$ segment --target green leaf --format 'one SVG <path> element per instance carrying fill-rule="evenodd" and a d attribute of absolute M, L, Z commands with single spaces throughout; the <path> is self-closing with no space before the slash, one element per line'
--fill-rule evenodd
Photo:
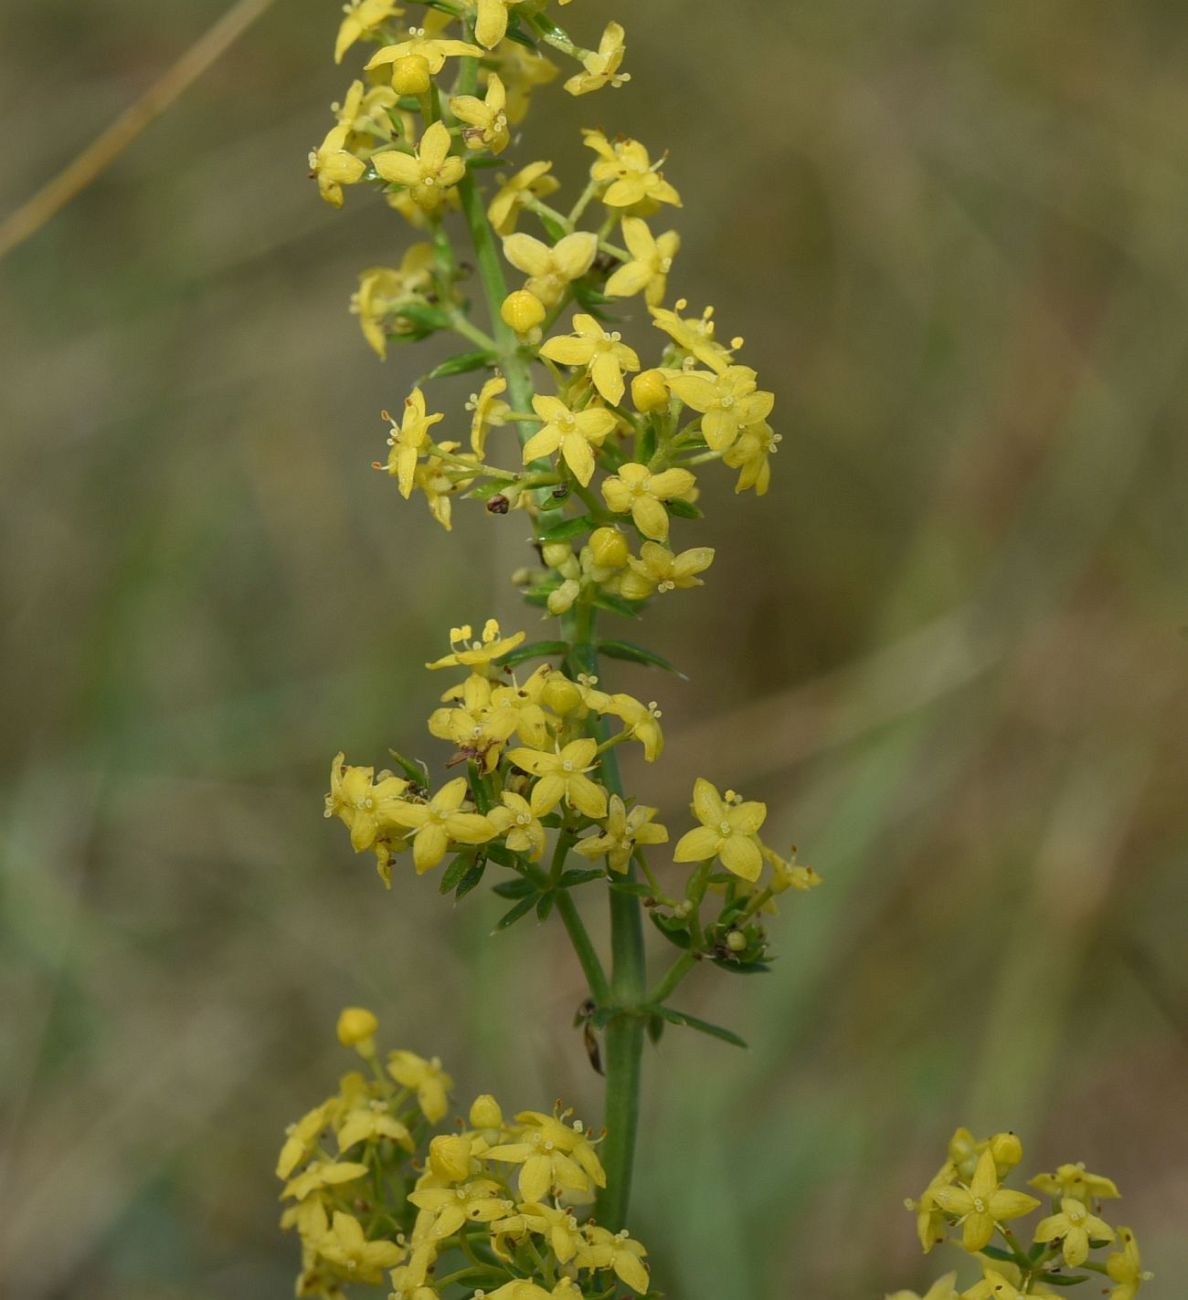
<path fill-rule="evenodd" d="M 654 1015 L 648 1018 L 647 1027 L 647 1033 L 650 1040 L 653 1044 L 658 1044 L 662 1036 L 665 1026 L 665 1021 L 660 1015 Z"/>
<path fill-rule="evenodd" d="M 654 423 L 649 419 L 642 432 L 637 437 L 634 459 L 639 463 L 647 465 L 656 452 L 656 433 Z"/>
<path fill-rule="evenodd" d="M 530 659 L 565 655 L 569 649 L 568 643 L 561 641 L 540 641 L 522 645 L 502 656 L 494 662 L 500 667 L 511 668 Z"/>
<path fill-rule="evenodd" d="M 668 660 L 656 653 L 634 643 L 617 640 L 605 640 L 598 643 L 598 652 L 607 657 L 659 668 L 677 675 L 684 680 L 689 679 Z"/>
<path fill-rule="evenodd" d="M 692 947 L 692 940 L 687 928 L 687 922 L 654 910 L 649 910 L 649 915 L 656 926 L 673 944 L 682 949 L 687 950 Z"/>
<path fill-rule="evenodd" d="M 491 842 L 484 846 L 486 854 L 491 860 L 502 866 L 519 870 L 519 860 L 518 856 L 502 844 Z"/>
<path fill-rule="evenodd" d="M 501 897 L 509 899 L 517 899 L 537 892 L 535 884 L 526 878 L 521 877 L 510 880 L 502 881 L 493 887 L 493 892 Z"/>
<path fill-rule="evenodd" d="M 495 355 L 485 349 L 472 352 L 457 354 L 438 365 L 424 377 L 426 381 L 462 374 L 494 365 L 496 359 Z"/>
<path fill-rule="evenodd" d="M 650 886 L 641 882 L 623 879 L 617 879 L 612 881 L 609 887 L 612 891 L 645 899 L 653 896 L 653 892 Z"/>
<path fill-rule="evenodd" d="M 401 305 L 396 312 L 398 317 L 425 331 L 432 331 L 446 328 L 449 324 L 449 319 L 446 314 L 437 308 L 425 303 L 408 302 Z"/>
<path fill-rule="evenodd" d="M 475 888 L 480 882 L 486 869 L 486 856 L 478 858 L 471 869 L 464 874 L 455 891 L 455 898 L 459 901 Z"/>
<path fill-rule="evenodd" d="M 590 530 L 593 526 L 593 521 L 587 514 L 579 517 L 566 519 L 546 529 L 538 535 L 536 540 L 543 544 L 569 540 Z"/>
<path fill-rule="evenodd" d="M 1063 1275 L 1052 1273 L 1043 1273 L 1042 1278 L 1045 1284 L 1064 1287 L 1077 1285 L 1088 1280 L 1088 1275 Z"/>
<path fill-rule="evenodd" d="M 703 512 L 695 505 L 689 502 L 677 499 L 670 499 L 665 503 L 670 513 L 679 517 L 687 519 L 697 519 L 703 517 Z"/>
<path fill-rule="evenodd" d="M 466 873 L 474 865 L 474 855 L 472 851 L 466 851 L 456 855 L 446 868 L 439 882 L 439 892 L 443 895 L 453 892 Z"/>
<path fill-rule="evenodd" d="M 540 895 L 536 902 L 536 912 L 538 920 L 542 922 L 547 919 L 553 908 L 555 901 L 555 893 L 551 891 Z"/>
<path fill-rule="evenodd" d="M 499 494 L 507 489 L 509 485 L 505 480 L 491 480 L 478 485 L 464 493 L 468 498 L 481 501 L 488 500 L 492 497 Z"/>
<path fill-rule="evenodd" d="M 715 965 L 724 970 L 734 974 L 746 975 L 764 973 L 770 971 L 770 965 L 760 962 L 749 963 L 715 957 L 711 959 Z"/>
<path fill-rule="evenodd" d="M 536 903 L 538 895 L 534 893 L 520 900 L 500 918 L 496 925 L 496 931 L 507 929 L 530 912 Z"/>
<path fill-rule="evenodd" d="M 406 758 L 397 751 L 389 749 L 390 756 L 414 785 L 426 790 L 430 785 L 430 778 L 427 765 L 421 760 L 414 761 Z"/>
<path fill-rule="evenodd" d="M 668 1007 L 658 1007 L 655 1012 L 671 1023 L 693 1029 L 738 1047 L 747 1048 L 747 1043 L 741 1037 L 730 1030 Z"/>
<path fill-rule="evenodd" d="M 537 211 L 533 213 L 542 224 L 554 243 L 565 237 L 570 232 L 555 218 L 549 214 Z"/>
<path fill-rule="evenodd" d="M 641 615 L 644 606 L 643 602 L 630 601 L 599 590 L 592 603 L 598 607 L 631 619 L 638 619 Z"/>
<path fill-rule="evenodd" d="M 561 888 L 570 888 L 603 877 L 605 873 L 600 868 L 580 869 L 575 868 L 564 871 L 557 882 Z"/>
<path fill-rule="evenodd" d="M 517 20 L 512 20 L 509 24 L 505 34 L 506 38 L 534 50 L 538 49 L 537 44 L 522 28 Z"/>

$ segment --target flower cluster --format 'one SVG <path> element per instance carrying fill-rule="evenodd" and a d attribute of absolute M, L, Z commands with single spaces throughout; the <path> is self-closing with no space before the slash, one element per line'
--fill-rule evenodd
<path fill-rule="evenodd" d="M 1013 1133 L 1000 1133 L 981 1141 L 960 1127 L 949 1142 L 947 1158 L 918 1199 L 905 1202 L 916 1217 L 918 1237 L 926 1254 L 950 1237 L 980 1262 L 982 1277 L 959 1293 L 956 1272 L 947 1273 L 929 1288 L 922 1300 L 1017 1300 L 1021 1296 L 1062 1294 L 1063 1289 L 1104 1275 L 1113 1284 L 1107 1291 L 1110 1300 L 1132 1300 L 1150 1274 L 1143 1271 L 1135 1235 L 1129 1227 L 1111 1226 L 1102 1216 L 1104 1202 L 1121 1196 L 1112 1179 L 1087 1172 L 1082 1163 L 1060 1165 L 1053 1173 L 1040 1173 L 1029 1179 L 1027 1184 L 1048 1199 L 1047 1213 L 1025 1234 L 1013 1223 L 1042 1209 L 1041 1198 L 1002 1184 L 1023 1159 L 1022 1143 Z M 921 1300 L 914 1292 L 900 1291 L 887 1300 Z"/>
<path fill-rule="evenodd" d="M 363 1008 L 347 1008 L 338 1019 L 339 1041 L 356 1049 L 366 1069 L 345 1074 L 337 1092 L 288 1128 L 276 1170 L 284 1182 L 282 1227 L 298 1231 L 303 1249 L 296 1295 L 342 1300 L 347 1284 L 387 1285 L 391 1300 L 438 1300 L 446 1296 L 484 1297 L 488 1300 L 566 1300 L 620 1293 L 620 1283 L 638 1296 L 649 1294 L 645 1248 L 625 1231 L 612 1232 L 588 1218 L 587 1207 L 606 1180 L 594 1137 L 566 1111 L 523 1111 L 508 1120 L 494 1097 L 482 1094 L 470 1106 L 467 1124 L 434 1134 L 447 1114 L 452 1081 L 439 1063 L 404 1050 L 391 1051 L 382 1062 L 375 1044 L 378 1020 Z"/>

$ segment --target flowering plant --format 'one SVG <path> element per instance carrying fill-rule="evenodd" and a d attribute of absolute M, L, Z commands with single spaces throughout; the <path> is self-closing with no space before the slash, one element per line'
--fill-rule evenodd
<path fill-rule="evenodd" d="M 505 1112 L 491 1095 L 475 1099 L 460 1130 L 433 1133 L 448 1115 L 450 1080 L 439 1061 L 401 1049 L 380 1057 L 375 1016 L 360 1007 L 343 1012 L 337 1034 L 364 1064 L 290 1130 L 279 1161 L 287 1226 L 300 1232 L 304 1254 L 297 1294 L 338 1298 L 347 1284 L 389 1285 L 396 1300 L 475 1295 L 506 1300 L 655 1293 L 643 1245 L 626 1232 L 645 1041 L 679 1025 L 737 1044 L 737 1034 L 673 1007 L 672 998 L 694 968 L 762 972 L 770 958 L 766 925 L 780 895 L 813 890 L 818 874 L 762 839 L 767 807 L 700 777 L 691 792 L 692 825 L 675 838 L 670 858 L 686 872 L 675 880 L 654 868 L 653 852 L 674 838 L 644 796 L 623 789 L 617 748 L 637 743 L 649 764 L 665 746 L 658 705 L 611 688 L 603 664 L 616 660 L 673 670 L 656 652 L 600 630 L 604 613 L 636 619 L 657 596 L 702 585 L 715 552 L 674 538 L 700 516 L 698 474 L 718 461 L 736 473 L 735 492 L 766 493 L 779 437 L 768 422 L 775 398 L 737 357 L 742 339 L 719 339 L 712 309 L 692 314 L 682 297 L 667 305 L 680 237 L 657 224 L 682 198 L 643 143 L 587 129 L 588 181 L 567 207 L 549 161 L 522 157 L 508 174 L 498 172 L 538 89 L 558 77 L 554 51 L 576 64 L 563 89 L 576 97 L 624 84 L 625 29 L 611 21 L 593 49 L 580 46 L 552 17 L 548 0 L 426 0 L 413 27 L 393 0 L 349 3 L 334 48 L 339 62 L 359 44 L 375 47 L 309 162 L 323 198 L 341 207 L 348 187 L 369 187 L 423 235 L 395 266 L 364 269 L 351 305 L 367 341 L 381 358 L 431 335 L 458 336 L 465 348 L 425 375 L 424 384 L 480 373 L 461 436 L 434 436 L 457 427 L 416 384 L 389 425 L 386 471 L 404 498 L 422 494 L 434 519 L 449 531 L 455 499 L 479 502 L 493 518 L 518 511 L 531 525 L 536 556 L 513 576 L 527 603 L 557 622 L 547 640 L 506 632 L 493 620 L 451 628 L 447 652 L 426 667 L 454 675 L 427 723 L 457 774 L 438 782 L 424 762 L 395 753 L 392 771 L 334 760 L 325 812 L 346 824 L 354 851 L 372 853 L 386 887 L 406 859 L 416 876 L 438 871 L 440 891 L 460 899 L 489 878 L 509 906 L 498 928 L 558 916 L 585 975 L 589 995 L 577 1016 L 593 1063 L 607 1075 L 603 1126 L 592 1130 L 565 1110 Z M 964 1246 L 996 1264 L 967 1296 L 997 1295 L 998 1275 L 1019 1294 L 1041 1294 L 1055 1257 L 1114 1236 L 1089 1209 L 1078 1219 L 1071 1205 L 1040 1225 L 1040 1253 L 993 1253 L 992 1234 L 1035 1201 L 997 1186 L 1018 1144 L 1001 1136 L 952 1157 L 916 1206 L 926 1247 L 958 1222 Z M 597 892 L 610 901 L 610 960 L 592 943 L 578 899 Z M 673 950 L 668 969 L 649 981 L 644 944 L 645 917 Z M 1107 1262 L 1123 1300 L 1137 1287 L 1137 1252 L 1132 1266 Z"/>

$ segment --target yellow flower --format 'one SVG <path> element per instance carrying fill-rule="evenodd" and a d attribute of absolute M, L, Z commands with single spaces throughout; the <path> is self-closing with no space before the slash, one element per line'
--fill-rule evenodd
<path fill-rule="evenodd" d="M 776 454 L 781 438 L 764 419 L 742 427 L 736 441 L 723 453 L 722 460 L 725 465 L 741 471 L 735 486 L 735 494 L 753 488 L 758 496 L 764 495 L 769 487 L 771 475 L 769 457 Z"/>
<path fill-rule="evenodd" d="M 329 1186 L 336 1186 L 356 1180 L 369 1172 L 367 1165 L 354 1162 L 321 1161 L 287 1183 L 281 1194 L 281 1199 L 303 1200 L 312 1193 Z"/>
<path fill-rule="evenodd" d="M 1060 1213 L 1044 1217 L 1036 1227 L 1034 1238 L 1036 1242 L 1046 1243 L 1059 1239 L 1064 1260 L 1069 1267 L 1076 1268 L 1088 1258 L 1091 1239 L 1103 1242 L 1114 1241 L 1114 1230 L 1100 1218 L 1091 1214 L 1081 1200 L 1065 1196 L 1061 1201 Z"/>
<path fill-rule="evenodd" d="M 468 783 L 466 777 L 459 777 L 447 783 L 426 804 L 403 803 L 388 810 L 391 820 L 413 832 L 411 837 L 414 863 L 417 873 L 422 874 L 440 863 L 451 843 L 475 845 L 489 841 L 497 831 L 487 818 L 463 807 L 468 794 Z"/>
<path fill-rule="evenodd" d="M 385 180 L 405 187 L 415 204 L 428 213 L 440 207 L 451 189 L 464 175 L 467 166 L 460 157 L 450 155 L 451 138 L 447 127 L 438 120 L 425 129 L 414 156 L 394 149 L 372 155 L 372 164 L 378 174 Z"/>
<path fill-rule="evenodd" d="M 444 39 L 429 34 L 425 28 L 410 28 L 407 40 L 381 48 L 366 65 L 367 70 L 386 65 L 393 65 L 406 58 L 422 58 L 427 62 L 429 72 L 433 75 L 439 73 L 448 57 L 479 57 L 484 51 L 470 43 L 455 39 Z"/>
<path fill-rule="evenodd" d="M 524 641 L 526 634 L 521 631 L 505 638 L 501 636 L 499 623 L 493 619 L 488 619 L 483 628 L 481 640 L 472 640 L 473 633 L 470 624 L 450 629 L 451 653 L 425 665 L 431 670 L 445 667 L 460 666 L 470 667 L 484 673 L 492 669 L 493 661 L 512 650 Z"/>
<path fill-rule="evenodd" d="M 514 1279 L 498 1287 L 495 1291 L 484 1293 L 484 1300 L 552 1300 L 552 1295 L 537 1284 L 526 1279 Z"/>
<path fill-rule="evenodd" d="M 554 306 L 564 297 L 569 285 L 589 271 L 597 252 L 597 235 L 592 232 L 577 232 L 565 236 L 552 248 L 538 239 L 523 233 L 509 234 L 503 241 L 504 256 L 514 267 L 529 276 L 524 287 L 546 306 Z"/>
<path fill-rule="evenodd" d="M 408 1129 L 390 1114 L 385 1103 L 373 1100 L 348 1112 L 337 1130 L 336 1136 L 340 1153 L 344 1153 L 357 1143 L 387 1138 L 396 1142 L 411 1152 L 414 1148 Z"/>
<path fill-rule="evenodd" d="M 409 331 L 411 327 L 401 322 L 398 315 L 400 306 L 426 302 L 424 291 L 432 287 L 433 250 L 431 243 L 419 242 L 410 246 L 403 256 L 399 268 L 373 267 L 360 273 L 358 290 L 351 296 L 350 311 L 358 317 L 365 339 L 381 359 L 386 358 L 388 329 L 398 334 Z"/>
<path fill-rule="evenodd" d="M 716 324 L 713 318 L 713 307 L 707 306 L 700 317 L 682 317 L 679 313 L 687 308 L 687 300 L 679 299 L 675 304 L 675 310 L 650 307 L 654 325 L 669 335 L 679 349 L 720 375 L 731 365 L 731 351 L 715 340 Z M 732 348 L 741 347 L 741 340 L 732 340 Z"/>
<path fill-rule="evenodd" d="M 997 1268 L 983 1265 L 984 1278 L 972 1287 L 961 1293 L 961 1300 L 1025 1300 L 1024 1293 L 1019 1291 L 1016 1285 L 1002 1272 Z"/>
<path fill-rule="evenodd" d="M 492 1235 L 500 1237 L 526 1238 L 530 1233 L 547 1237 L 550 1247 L 560 1263 L 564 1265 L 573 1258 L 582 1240 L 577 1220 L 567 1206 L 554 1207 L 539 1203 L 524 1202 L 519 1205 L 518 1213 L 492 1225 Z"/>
<path fill-rule="evenodd" d="M 528 464 L 559 449 L 565 462 L 582 486 L 589 484 L 595 468 L 595 459 L 592 447 L 598 447 L 617 424 L 617 417 L 603 406 L 593 405 L 576 412 L 558 398 L 538 395 L 532 398 L 533 408 L 545 423 L 525 444 L 522 451 L 523 463 Z"/>
<path fill-rule="evenodd" d="M 772 868 L 772 875 L 770 885 L 773 894 L 783 893 L 790 888 L 803 892 L 807 892 L 822 884 L 822 877 L 810 866 L 798 863 L 796 859 L 796 848 L 792 848 L 789 859 L 785 860 L 764 844 L 761 848 L 764 858 Z M 942 1224 L 942 1240 L 944 1234 Z"/>
<path fill-rule="evenodd" d="M 585 1241 L 579 1246 L 576 1256 L 578 1267 L 584 1269 L 611 1269 L 620 1280 L 642 1296 L 649 1291 L 650 1283 L 648 1270 L 641 1260 L 648 1254 L 642 1244 L 630 1238 L 625 1230 L 616 1234 L 595 1225 L 586 1225 L 584 1231 Z"/>
<path fill-rule="evenodd" d="M 630 297 L 643 291 L 648 306 L 657 306 L 663 301 L 673 260 L 680 246 L 680 235 L 675 231 L 668 231 L 657 239 L 653 237 L 645 221 L 637 217 L 624 217 L 622 224 L 623 235 L 632 259 L 620 266 L 609 278 L 604 291 L 609 297 Z"/>
<path fill-rule="evenodd" d="M 714 558 L 714 549 L 706 547 L 691 548 L 676 555 L 657 542 L 644 542 L 638 559 L 633 557 L 629 561 L 629 569 L 620 579 L 619 590 L 624 597 L 631 600 L 644 600 L 656 592 L 662 593 L 678 588 L 687 588 L 704 585 L 696 575 L 708 569 Z"/>
<path fill-rule="evenodd" d="M 366 163 L 345 148 L 350 126 L 340 123 L 329 131 L 321 144 L 309 154 L 310 176 L 317 179 L 320 196 L 333 206 L 341 208 L 344 202 L 343 185 L 356 183 L 361 180 L 366 170 Z"/>
<path fill-rule="evenodd" d="M 938 1188 L 950 1186 L 957 1179 L 957 1170 L 953 1160 L 947 1160 L 934 1176 L 918 1200 L 906 1199 L 905 1206 L 916 1215 L 918 1239 L 925 1254 L 930 1253 L 933 1247 L 944 1241 L 947 1235 L 948 1220 L 936 1201 L 934 1194 Z M 769 853 L 763 855 L 771 860 Z"/>
<path fill-rule="evenodd" d="M 560 182 L 550 174 L 552 162 L 538 161 L 529 164 L 502 183 L 488 207 L 488 218 L 496 232 L 503 237 L 514 232 L 522 205 L 527 197 L 545 198 L 560 189 Z"/>
<path fill-rule="evenodd" d="M 488 814 L 488 818 L 501 834 L 506 834 L 506 846 L 514 852 L 526 855 L 532 862 L 540 859 L 544 849 L 546 836 L 544 828 L 529 804 L 522 796 L 510 791 L 504 791 L 501 795 L 501 806 L 492 808 Z"/>
<path fill-rule="evenodd" d="M 432 1234 L 435 1238 L 444 1239 L 453 1235 L 467 1222 L 491 1222 L 504 1216 L 513 1208 L 513 1202 L 499 1196 L 500 1184 L 490 1179 L 475 1179 L 460 1186 L 438 1187 L 420 1187 L 407 1197 L 410 1203 L 434 1215 Z"/>
<path fill-rule="evenodd" d="M 462 696 L 454 701 L 454 706 L 439 708 L 429 718 L 428 729 L 435 737 L 452 741 L 462 755 L 480 761 L 485 772 L 493 771 L 498 762 L 502 746 L 515 731 L 519 720 L 517 711 L 508 708 L 492 709 L 492 684 L 490 679 L 476 674 L 469 677 L 462 685 Z"/>
<path fill-rule="evenodd" d="M 403 1247 L 392 1241 L 383 1240 L 367 1241 L 362 1224 L 351 1215 L 336 1209 L 333 1214 L 331 1229 L 317 1244 L 318 1253 L 335 1266 L 346 1271 L 352 1282 L 364 1284 L 379 1284 L 383 1279 L 383 1271 L 401 1262 L 406 1252 Z"/>
<path fill-rule="evenodd" d="M 1143 1281 L 1150 1280 L 1153 1274 L 1142 1270 L 1140 1253 L 1133 1231 L 1126 1227 L 1119 1227 L 1118 1236 L 1122 1246 L 1121 1251 L 1110 1254 L 1105 1261 L 1108 1275 L 1117 1285 L 1110 1291 L 1109 1300 L 1133 1300 Z"/>
<path fill-rule="evenodd" d="M 362 37 L 373 31 L 389 18 L 400 16 L 404 11 L 391 0 L 355 0 L 344 8 L 346 16 L 340 25 L 335 44 L 334 61 L 339 64 L 347 50 Z"/>
<path fill-rule="evenodd" d="M 458 120 L 466 124 L 462 132 L 462 138 L 469 149 L 489 148 L 493 153 L 502 152 L 510 142 L 506 109 L 506 91 L 499 76 L 492 72 L 489 78 L 485 96 L 482 100 L 474 96 L 456 96 L 449 101 L 451 111 Z"/>
<path fill-rule="evenodd" d="M 1038 1199 L 1023 1193 L 1001 1187 L 993 1155 L 987 1148 L 980 1156 L 972 1179 L 967 1187 L 962 1185 L 937 1188 L 931 1193 L 937 1205 L 947 1213 L 956 1216 L 963 1230 L 962 1245 L 968 1252 L 977 1253 L 989 1243 L 999 1222 L 1028 1214 L 1040 1204 Z"/>
<path fill-rule="evenodd" d="M 636 844 L 650 845 L 668 842 L 669 834 L 665 826 L 651 822 L 659 809 L 636 804 L 629 812 L 618 794 L 611 794 L 603 834 L 581 840 L 575 847 L 578 853 L 591 859 L 606 857 L 611 871 L 625 873 Z"/>
<path fill-rule="evenodd" d="M 573 317 L 574 335 L 551 338 L 540 348 L 540 355 L 566 366 L 586 366 L 596 390 L 609 403 L 616 405 L 622 400 L 625 390 L 624 371 L 632 372 L 640 370 L 639 358 L 633 350 L 621 342 L 621 335 L 617 332 L 608 332 L 591 316 L 579 313 Z"/>
<path fill-rule="evenodd" d="M 600 692 L 587 692 L 587 701 L 600 712 L 618 716 L 625 724 L 626 734 L 643 745 L 645 762 L 654 762 L 663 751 L 664 741 L 659 721 L 661 712 L 655 700 L 646 704 L 625 693 L 617 693 L 607 696 Z"/>
<path fill-rule="evenodd" d="M 381 86 L 365 87 L 362 81 L 354 80 L 343 103 L 333 106 L 338 122 L 348 126 L 349 132 L 345 147 L 350 151 L 371 150 L 377 142 L 390 142 L 395 129 L 390 113 L 398 107 L 398 96 L 391 87 Z"/>
<path fill-rule="evenodd" d="M 410 782 L 381 772 L 379 783 L 373 783 L 373 767 L 347 767 L 344 762 L 344 754 L 340 751 L 332 762 L 330 778 L 330 791 L 325 798 L 325 817 L 338 816 L 350 830 L 352 846 L 357 853 L 371 847 L 382 830 L 391 824 L 390 810 L 401 803 Z"/>
<path fill-rule="evenodd" d="M 458 481 L 451 479 L 438 460 L 431 460 L 418 466 L 413 477 L 413 490 L 423 493 L 431 514 L 447 531 L 451 531 L 452 495 L 468 487 L 473 480 Z M 453 454 L 458 452 L 460 444 L 451 441 L 438 444 L 439 451 Z"/>
<path fill-rule="evenodd" d="M 645 146 L 633 139 L 617 139 L 613 143 L 599 130 L 585 129 L 583 133 L 583 142 L 600 156 L 592 166 L 590 174 L 592 179 L 608 186 L 602 197 L 603 204 L 617 208 L 639 208 L 640 213 L 653 212 L 661 202 L 681 206 L 680 196 L 673 186 L 664 180 L 658 169 L 661 163 L 652 164 Z"/>
<path fill-rule="evenodd" d="M 625 54 L 625 31 L 619 23 L 613 21 L 608 23 L 601 38 L 598 51 L 586 51 L 581 60 L 584 71 L 573 75 L 564 83 L 564 87 L 571 95 L 578 96 L 597 90 L 609 84 L 616 88 L 630 80 L 630 74 L 618 72 Z"/>
<path fill-rule="evenodd" d="M 604 817 L 607 811 L 606 791 L 584 774 L 594 768 L 597 754 L 597 741 L 591 738 L 583 738 L 571 742 L 553 754 L 527 748 L 510 749 L 508 756 L 513 764 L 539 778 L 533 787 L 530 802 L 533 813 L 539 817 L 553 810 L 562 800 L 594 820 Z"/>
<path fill-rule="evenodd" d="M 903 1290 L 887 1295 L 886 1300 L 959 1300 L 957 1292 L 955 1288 L 956 1272 L 950 1272 L 937 1280 L 923 1296 L 918 1296 L 915 1292 Z"/>
<path fill-rule="evenodd" d="M 724 799 L 712 782 L 698 777 L 694 786 L 692 810 L 702 825 L 686 833 L 675 847 L 674 862 L 702 862 L 716 857 L 732 873 L 745 880 L 755 881 L 762 871 L 762 857 L 756 836 L 767 814 L 766 804 L 755 801 L 742 801 L 729 790 Z"/>
<path fill-rule="evenodd" d="M 522 1165 L 518 1183 L 521 1201 L 533 1203 L 539 1202 L 555 1188 L 582 1196 L 588 1196 L 595 1187 L 606 1187 L 606 1174 L 583 1128 L 577 1121 L 572 1128 L 561 1117 L 530 1111 L 517 1114 L 516 1119 L 520 1126 L 519 1139 L 490 1149 L 485 1154 L 485 1159 Z"/>
<path fill-rule="evenodd" d="M 1106 1177 L 1088 1173 L 1083 1162 L 1061 1164 L 1054 1174 L 1042 1173 L 1030 1179 L 1028 1185 L 1053 1198 L 1070 1196 L 1086 1203 L 1093 1199 L 1105 1199 L 1118 1198 L 1120 1194 L 1114 1182 Z"/>
<path fill-rule="evenodd" d="M 441 1060 L 435 1057 L 427 1060 L 410 1051 L 395 1050 L 389 1053 L 387 1064 L 388 1073 L 401 1086 L 415 1091 L 420 1108 L 425 1117 L 431 1124 L 435 1124 L 444 1117 L 448 1108 L 448 1095 L 453 1086 L 453 1080 L 443 1071 Z"/>
<path fill-rule="evenodd" d="M 630 513 L 637 527 L 646 537 L 660 541 L 666 540 L 669 532 L 669 515 L 661 503 L 674 498 L 685 498 L 695 485 L 696 479 L 691 471 L 680 468 L 669 469 L 653 475 L 645 465 L 629 462 L 619 467 L 617 474 L 602 481 L 601 490 L 608 507 L 616 513 Z"/>
<path fill-rule="evenodd" d="M 714 451 L 725 451 L 737 440 L 743 427 L 765 420 L 774 406 L 774 394 L 757 390 L 757 373 L 749 367 L 731 365 L 719 374 L 707 372 L 692 372 L 673 375 L 669 380 L 670 389 L 682 401 L 696 411 L 704 413 L 700 426 L 707 445 Z"/>
<path fill-rule="evenodd" d="M 288 1179 L 293 1170 L 309 1156 L 327 1123 L 328 1103 L 322 1103 L 286 1129 L 286 1137 L 279 1155 L 275 1175 L 281 1179 Z"/>
<path fill-rule="evenodd" d="M 485 455 L 485 446 L 488 429 L 494 427 L 503 427 L 506 423 L 506 417 L 512 408 L 499 397 L 507 388 L 506 380 L 498 375 L 487 380 L 478 394 L 471 394 L 466 404 L 466 409 L 472 411 L 471 436 L 471 445 L 475 455 L 481 458 Z"/>
<path fill-rule="evenodd" d="M 392 430 L 387 441 L 391 449 L 386 468 L 388 473 L 397 478 L 400 493 L 406 500 L 410 497 L 414 484 L 414 475 L 418 460 L 432 444 L 427 430 L 445 418 L 443 414 L 428 415 L 423 392 L 417 386 L 406 399 L 402 419 L 399 425 L 387 415 Z"/>

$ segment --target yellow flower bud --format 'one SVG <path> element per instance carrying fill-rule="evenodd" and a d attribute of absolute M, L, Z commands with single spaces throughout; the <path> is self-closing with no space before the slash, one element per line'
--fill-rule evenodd
<path fill-rule="evenodd" d="M 470 1174 L 470 1139 L 460 1135 L 439 1135 L 431 1140 L 429 1147 L 429 1166 L 434 1175 L 447 1181 L 458 1182 L 465 1180 Z"/>
<path fill-rule="evenodd" d="M 518 290 L 509 294 L 502 304 L 500 313 L 504 322 L 518 334 L 525 334 L 540 325 L 545 317 L 545 308 L 538 298 L 527 290 Z"/>
<path fill-rule="evenodd" d="M 662 372 L 657 369 L 647 369 L 636 375 L 631 382 L 631 393 L 633 402 L 638 410 L 645 413 L 660 409 L 669 403 L 669 391 L 667 381 Z"/>
<path fill-rule="evenodd" d="M 547 679 L 541 694 L 542 702 L 555 713 L 564 716 L 579 707 L 582 702 L 581 691 L 575 683 L 562 675 L 555 673 Z"/>
<path fill-rule="evenodd" d="M 621 568 L 626 564 L 630 554 L 629 545 L 625 536 L 616 527 L 604 526 L 594 530 L 589 539 L 589 546 L 595 563 L 604 568 Z"/>
<path fill-rule="evenodd" d="M 355 1046 L 365 1053 L 373 1049 L 372 1040 L 378 1028 L 378 1020 L 372 1012 L 364 1008 L 348 1007 L 343 1010 L 338 1018 L 336 1030 L 339 1042 L 344 1046 Z"/>
<path fill-rule="evenodd" d="M 990 1140 L 990 1150 L 995 1162 L 996 1169 L 1000 1178 L 1020 1163 L 1023 1157 L 1023 1148 L 1020 1140 L 1014 1133 L 1004 1132 L 994 1135 Z"/>
<path fill-rule="evenodd" d="M 488 1129 L 501 1128 L 503 1121 L 502 1109 L 496 1099 L 490 1094 L 483 1094 L 476 1098 L 469 1111 L 469 1122 L 476 1129 Z"/>
<path fill-rule="evenodd" d="M 551 568 L 558 569 L 572 558 L 572 549 L 568 542 L 553 542 L 545 544 L 542 548 L 542 556 L 546 565 Z"/>
<path fill-rule="evenodd" d="M 394 61 L 392 68 L 392 86 L 400 95 L 421 95 L 429 90 L 431 83 L 431 74 L 429 62 L 424 56 L 417 54 L 410 54 Z"/>
<path fill-rule="evenodd" d="M 581 588 L 579 582 L 573 579 L 566 579 L 561 586 L 549 594 L 547 601 L 547 606 L 549 613 L 556 617 L 568 611 L 573 605 L 580 593 Z"/>

